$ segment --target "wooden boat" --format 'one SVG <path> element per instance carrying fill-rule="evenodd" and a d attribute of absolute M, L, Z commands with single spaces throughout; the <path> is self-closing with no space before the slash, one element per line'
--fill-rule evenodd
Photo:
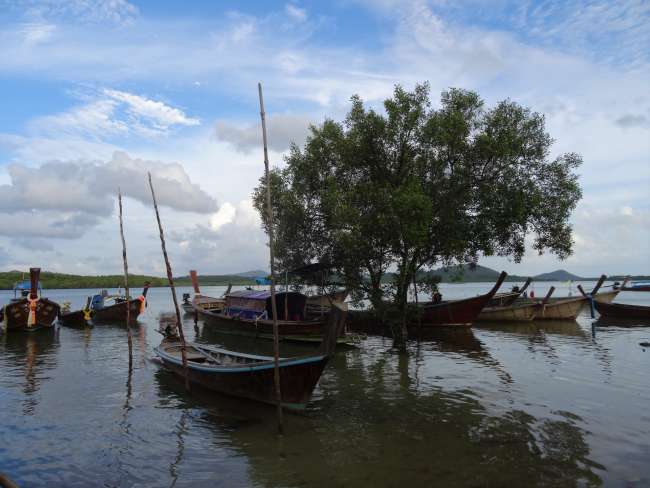
<path fill-rule="evenodd" d="M 630 291 L 639 292 L 643 291 L 647 292 L 650 291 L 650 283 L 648 282 L 634 282 L 627 286 L 624 283 L 621 288 L 622 291 Z"/>
<path fill-rule="evenodd" d="M 204 309 L 216 311 L 221 311 L 225 306 L 225 298 L 219 298 L 202 295 L 200 291 L 197 273 L 194 269 L 190 271 L 190 276 L 194 291 L 194 297 L 190 300 L 189 294 L 183 294 L 183 308 L 186 313 L 194 313 L 194 308 L 193 303 L 195 303 Z M 232 287 L 230 284 L 224 295 L 229 294 Z"/>
<path fill-rule="evenodd" d="M 540 303 L 516 303 L 506 306 L 499 306 L 487 307 L 483 309 L 475 321 L 482 322 L 523 322 L 532 321 L 535 317 L 543 308 L 556 288 L 551 287 L 545 298 Z M 525 288 L 524 286 L 522 293 Z"/>
<path fill-rule="evenodd" d="M 318 316 L 328 312 L 333 302 L 346 307 L 348 305 L 344 303 L 349 293 L 348 288 L 343 290 L 339 290 L 328 294 L 312 295 L 307 297 L 306 308 L 306 312 L 308 316 Z"/>
<path fill-rule="evenodd" d="M 274 357 L 247 354 L 193 343 L 186 344 L 187 372 L 189 381 L 224 394 L 268 403 L 275 404 L 274 371 Z M 342 332 L 345 325 L 346 312 L 334 304 L 318 354 L 287 358 L 280 358 L 279 363 L 281 398 L 281 406 L 287 409 L 304 409 L 329 359 L 334 352 L 336 345 L 336 339 Z M 182 365 L 181 344 L 178 340 L 166 337 L 155 350 L 165 366 L 180 377 L 185 377 L 185 370 Z"/>
<path fill-rule="evenodd" d="M 421 311 L 421 325 L 426 327 L 435 326 L 470 326 L 476 319 L 482 310 L 493 297 L 507 276 L 507 274 L 504 270 L 500 275 L 497 281 L 491 290 L 486 294 L 471 298 L 448 301 L 442 301 L 438 303 L 431 302 L 423 303 Z"/>
<path fill-rule="evenodd" d="M 600 315 L 607 318 L 614 317 L 618 318 L 650 320 L 650 306 L 635 305 L 616 303 L 607 303 L 594 299 L 593 301 L 595 309 L 598 311 Z"/>
<path fill-rule="evenodd" d="M 30 291 L 27 297 L 23 298 L 16 298 L 2 308 L 1 318 L 2 328 L 5 332 L 20 331 L 26 331 L 30 332 L 46 328 L 54 327 L 54 323 L 59 313 L 60 306 L 56 303 L 38 294 L 39 286 L 40 268 L 30 268 Z"/>
<path fill-rule="evenodd" d="M 270 290 L 242 290 L 233 292 L 226 296 L 226 307 L 222 310 L 217 310 L 205 308 L 198 302 L 193 303 L 195 312 L 206 324 L 227 332 L 265 338 L 271 338 L 273 333 L 273 320 Z M 275 294 L 278 313 L 278 326 L 280 339 L 307 340 L 319 340 L 323 337 L 327 316 L 309 319 L 306 315 L 306 296 L 296 292 L 280 292 Z"/>
<path fill-rule="evenodd" d="M 62 325 L 74 327 L 81 327 L 89 325 L 93 315 L 93 311 L 90 307 L 91 301 L 91 297 L 87 297 L 86 305 L 83 309 L 72 311 L 69 308 L 69 303 L 64 303 L 59 314 L 58 320 Z"/>
<path fill-rule="evenodd" d="M 508 292 L 500 293 L 496 293 L 488 303 L 486 306 L 489 307 L 502 307 L 512 305 L 526 290 L 532 281 L 532 278 L 529 277 L 524 284 L 520 290 L 518 287 L 513 287 L 512 291 Z"/>
<path fill-rule="evenodd" d="M 119 296 L 110 297 L 105 293 L 101 293 L 93 296 L 90 307 L 92 314 L 93 323 L 122 322 L 126 322 L 126 311 L 128 305 L 130 312 L 130 319 L 132 322 L 136 321 L 139 315 L 144 312 L 146 305 L 146 297 L 150 284 L 146 281 L 142 293 L 139 297 L 132 299 L 127 299 L 127 297 Z M 111 300 L 114 303 L 110 304 Z"/>

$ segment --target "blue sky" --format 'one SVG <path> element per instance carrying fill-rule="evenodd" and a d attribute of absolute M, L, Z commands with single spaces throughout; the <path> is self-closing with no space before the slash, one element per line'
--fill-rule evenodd
<path fill-rule="evenodd" d="M 520 265 L 498 257 L 484 260 L 486 265 L 525 275 L 563 267 L 580 274 L 621 273 L 650 273 L 650 96 L 649 87 L 650 3 L 642 1 L 610 2 L 596 0 L 558 1 L 403 0 L 308 2 L 128 2 L 124 0 L 20 1 L 0 0 L 0 89 L 3 95 L 0 122 L 0 269 L 22 268 L 37 264 L 46 269 L 83 273 L 116 273 L 121 269 L 114 196 L 118 185 L 126 194 L 127 236 L 133 271 L 163 274 L 143 174 L 150 169 L 160 189 L 172 256 L 180 272 L 192 267 L 211 273 L 260 268 L 266 264 L 265 240 L 249 196 L 262 172 L 256 82 L 264 82 L 273 163 L 280 164 L 290 141 L 302 142 L 309 123 L 320 123 L 324 117 L 343 118 L 351 95 L 356 93 L 377 108 L 398 82 L 409 89 L 419 82 L 429 81 L 434 102 L 439 92 L 451 86 L 477 90 L 489 104 L 508 97 L 546 114 L 548 129 L 556 141 L 552 152 L 578 151 L 586 161 L 580 172 L 585 197 L 573 215 L 575 254 L 566 262 L 529 253 Z"/>

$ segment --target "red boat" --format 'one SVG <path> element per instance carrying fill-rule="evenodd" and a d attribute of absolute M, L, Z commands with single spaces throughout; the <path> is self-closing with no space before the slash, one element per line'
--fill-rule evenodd
<path fill-rule="evenodd" d="M 470 326 L 476 319 L 484 307 L 488 304 L 502 284 L 508 274 L 503 270 L 492 289 L 486 294 L 471 298 L 458 300 L 444 301 L 438 303 L 430 302 L 424 303 L 422 307 L 421 320 L 422 326 Z"/>
<path fill-rule="evenodd" d="M 38 295 L 38 285 L 40 274 L 40 268 L 30 268 L 30 291 L 26 298 L 12 300 L 9 304 L 5 305 L 0 313 L 0 320 L 2 324 L 2 328 L 5 332 L 18 331 L 26 331 L 30 332 L 45 328 L 49 328 L 54 327 L 54 323 L 60 311 L 60 307 L 57 303 Z"/>

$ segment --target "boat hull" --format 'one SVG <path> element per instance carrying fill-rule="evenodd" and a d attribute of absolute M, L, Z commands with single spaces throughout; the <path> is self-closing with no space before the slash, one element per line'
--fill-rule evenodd
<path fill-rule="evenodd" d="M 527 305 L 518 305 L 499 307 L 487 307 L 482 310 L 476 320 L 479 322 L 521 322 L 532 321 L 542 308 L 542 304 L 529 304 Z"/>
<path fill-rule="evenodd" d="M 29 307 L 29 303 L 27 299 L 23 299 L 12 302 L 5 306 L 2 319 L 3 328 L 8 332 L 17 331 L 25 331 L 30 332 L 46 328 L 54 327 L 55 321 L 60 311 L 60 306 L 56 303 L 46 298 L 40 298 L 36 304 L 35 323 L 28 326 Z"/>
<path fill-rule="evenodd" d="M 105 323 L 126 322 L 127 303 L 130 308 L 130 321 L 135 322 L 140 314 L 142 305 L 142 301 L 139 299 L 130 299 L 132 300 L 122 302 L 98 309 L 93 309 L 93 323 Z"/>
<path fill-rule="evenodd" d="M 594 299 L 594 306 L 601 316 L 608 318 L 610 317 L 638 319 L 650 320 L 650 306 L 631 305 L 625 304 L 604 303 Z"/>
<path fill-rule="evenodd" d="M 187 374 L 190 382 L 223 394 L 272 404 L 276 404 L 274 382 L 274 363 L 272 358 L 262 363 L 250 366 L 214 367 L 193 363 L 191 359 L 192 346 L 188 344 L 188 361 Z M 321 355 L 311 357 L 284 359 L 279 361 L 280 386 L 282 397 L 281 403 L 284 408 L 300 410 L 305 408 L 317 383 L 328 361 L 328 355 Z M 154 350 L 169 370 L 183 378 L 185 374 L 180 353 L 170 355 L 169 348 L 162 345 Z"/>
<path fill-rule="evenodd" d="M 60 313 L 58 319 L 59 323 L 66 326 L 75 327 L 82 327 L 90 325 L 89 319 L 87 321 L 86 315 L 83 310 L 75 310 L 77 311 L 66 312 Z"/>

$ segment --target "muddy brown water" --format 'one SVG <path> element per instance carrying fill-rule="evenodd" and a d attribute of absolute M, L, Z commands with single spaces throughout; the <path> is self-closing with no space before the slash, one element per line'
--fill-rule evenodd
<path fill-rule="evenodd" d="M 54 331 L 0 337 L 0 471 L 24 487 L 148 486 L 281 487 L 534 486 L 650 486 L 650 349 L 638 345 L 650 339 L 650 328 L 593 327 L 587 308 L 577 322 L 482 326 L 460 331 L 440 331 L 425 340 L 409 342 L 406 352 L 393 349 L 391 339 L 374 335 L 362 341 L 358 348 L 340 350 L 328 366 L 304 415 L 286 415 L 286 435 L 277 438 L 274 408 L 196 389 L 188 396 L 181 382 L 150 360 L 161 337 L 155 332 L 159 312 L 173 309 L 168 289 L 151 289 L 148 308 L 134 332 L 135 368 L 129 379 L 125 328 L 115 325 L 99 325 L 87 330 L 61 327 Z M 249 352 L 270 353 L 270 342 L 220 334 L 201 324 L 196 331 L 189 316 L 183 325 L 189 339 Z M 442 285 L 445 298 L 472 296 L 489 288 L 489 284 Z M 45 294 L 56 301 L 70 300 L 75 307 L 82 305 L 89 290 L 49 290 Z M 650 304 L 650 293 L 625 292 L 616 301 Z M 308 353 L 309 347 L 283 344 L 282 354 Z M 536 294 L 541 296 L 550 284 L 536 284 Z M 218 295 L 224 288 L 207 287 L 204 293 Z M 556 283 L 560 293 L 566 293 L 566 284 Z M 3 304 L 11 294 L 0 291 Z"/>

